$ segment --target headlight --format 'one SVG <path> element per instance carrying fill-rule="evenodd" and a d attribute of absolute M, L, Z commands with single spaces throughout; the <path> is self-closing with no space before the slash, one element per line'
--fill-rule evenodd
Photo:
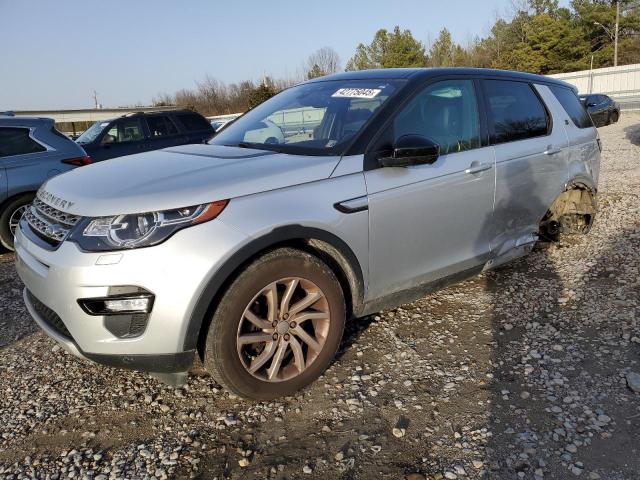
<path fill-rule="evenodd" d="M 84 251 L 105 251 L 145 247 L 159 244 L 181 229 L 216 218 L 224 209 L 228 203 L 228 199 L 216 202 L 171 210 L 133 214 L 129 214 L 85 219 L 70 236 L 69 240 L 76 242 Z"/>

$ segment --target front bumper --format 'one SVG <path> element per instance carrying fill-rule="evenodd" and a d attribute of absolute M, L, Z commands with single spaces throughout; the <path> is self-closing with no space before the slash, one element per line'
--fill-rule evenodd
<path fill-rule="evenodd" d="M 26 307 L 36 323 L 46 334 L 58 342 L 66 351 L 79 358 L 110 366 L 157 373 L 174 373 L 187 371 L 193 363 L 194 350 L 185 351 L 172 354 L 126 355 L 84 353 L 70 336 L 55 324 L 62 321 L 58 318 L 54 324 L 48 315 L 43 315 L 42 309 L 44 305 L 32 296 L 25 286 L 23 296 Z M 51 310 L 52 315 L 56 314 Z"/>
<path fill-rule="evenodd" d="M 217 219 L 179 232 L 162 244 L 152 247 L 108 253 L 84 253 L 72 242 L 64 242 L 55 250 L 48 250 L 34 243 L 18 227 L 15 242 L 17 272 L 25 285 L 25 303 L 31 315 L 42 330 L 75 356 L 114 366 L 154 372 L 180 372 L 188 370 L 195 351 L 184 351 L 185 337 L 191 314 L 199 297 L 212 275 L 247 237 Z M 89 315 L 78 305 L 78 299 L 104 297 L 115 287 L 132 286 L 144 288 L 155 295 L 154 304 L 143 333 L 135 337 L 118 338 L 106 328 L 104 316 Z"/>

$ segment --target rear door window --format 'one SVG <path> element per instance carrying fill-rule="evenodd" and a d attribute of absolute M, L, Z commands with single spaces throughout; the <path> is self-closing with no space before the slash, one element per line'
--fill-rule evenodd
<path fill-rule="evenodd" d="M 30 130 L 26 128 L 0 127 L 0 157 L 5 157 L 32 153 L 41 152 L 47 149 L 30 137 Z"/>
<path fill-rule="evenodd" d="M 187 131 L 192 132 L 196 131 L 211 130 L 212 128 L 209 122 L 201 116 L 196 114 L 191 114 L 187 113 L 185 114 L 177 114 L 176 116 L 183 125 Z"/>
<path fill-rule="evenodd" d="M 549 87 L 552 92 L 574 123 L 579 128 L 588 128 L 593 126 L 592 119 L 585 109 L 585 105 L 581 102 L 574 91 L 570 88 L 554 85 Z M 595 101 L 594 96 L 588 96 L 586 102 L 588 104 Z"/>
<path fill-rule="evenodd" d="M 483 83 L 487 104 L 492 145 L 527 139 L 546 135 L 550 133 L 551 121 L 544 105 L 529 83 L 505 80 L 484 80 Z"/>
<path fill-rule="evenodd" d="M 150 134 L 152 138 L 159 138 L 174 135 L 178 133 L 178 131 L 176 127 L 173 123 L 168 116 L 160 115 L 154 115 L 146 118 L 149 129 Z"/>

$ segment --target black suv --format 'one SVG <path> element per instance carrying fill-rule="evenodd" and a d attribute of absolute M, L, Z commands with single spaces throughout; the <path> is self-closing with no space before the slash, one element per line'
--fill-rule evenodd
<path fill-rule="evenodd" d="M 87 130 L 76 140 L 91 157 L 94 162 L 122 156 L 184 144 L 203 143 L 211 139 L 215 132 L 209 121 L 199 114 L 188 110 L 172 110 L 157 112 L 141 112 L 125 115 L 119 118 L 97 122 Z"/>
<path fill-rule="evenodd" d="M 620 113 L 620 108 L 618 104 L 608 96 L 603 94 L 590 94 L 586 95 L 580 95 L 580 99 L 590 115 L 596 127 L 605 126 L 618 121 Z"/>

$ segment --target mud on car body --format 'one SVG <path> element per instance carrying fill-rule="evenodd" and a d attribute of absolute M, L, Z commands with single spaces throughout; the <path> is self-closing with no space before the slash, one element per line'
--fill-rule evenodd
<path fill-rule="evenodd" d="M 49 180 L 21 222 L 16 236 L 17 268 L 25 284 L 25 303 L 39 326 L 75 355 L 111 365 L 148 371 L 168 381 L 182 382 L 196 354 L 219 383 L 247 398 L 266 399 L 291 394 L 314 380 L 327 368 L 338 348 L 346 320 L 407 302 L 433 290 L 527 254 L 537 240 L 552 240 L 562 233 L 587 232 L 593 222 L 600 153 L 598 134 L 571 86 L 542 76 L 483 69 L 393 69 L 336 74 L 292 87 L 238 118 L 206 145 L 181 146 L 97 164 Z M 50 204 L 53 197 L 66 201 L 65 208 Z M 56 236 L 47 234 L 55 225 Z"/>

